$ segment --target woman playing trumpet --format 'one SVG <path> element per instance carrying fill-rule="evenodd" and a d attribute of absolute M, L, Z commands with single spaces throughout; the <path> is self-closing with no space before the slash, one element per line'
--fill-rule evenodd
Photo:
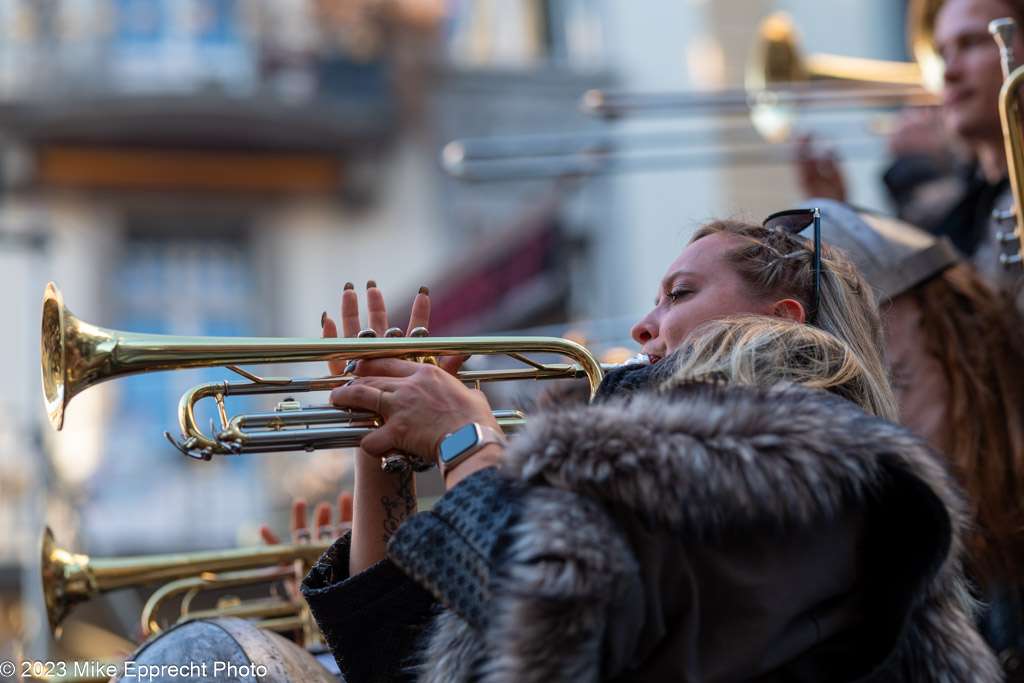
<path fill-rule="evenodd" d="M 654 365 L 610 374 L 595 405 L 565 407 L 534 418 L 512 445 L 481 437 L 495 428 L 486 399 L 437 368 L 390 359 L 359 362 L 359 380 L 332 393 L 334 403 L 379 410 L 387 423 L 361 442 L 372 456 L 395 449 L 427 459 L 449 456 L 441 468 L 449 491 L 429 513 L 411 514 L 389 540 L 359 517 L 364 508 L 384 519 L 399 484 L 377 470 L 369 457 L 357 471 L 354 528 L 312 570 L 302 588 L 344 674 L 352 680 L 416 677 L 421 680 L 807 680 L 997 680 L 996 666 L 971 625 L 958 571 L 963 516 L 955 490 L 926 448 L 910 434 L 863 409 L 893 420 L 895 412 L 880 348 L 881 331 L 873 294 L 843 255 L 795 236 L 787 228 L 724 222 L 705 226 L 672 265 L 659 287 L 656 306 L 632 331 Z M 756 385 L 778 380 L 773 368 L 800 368 L 784 380 L 819 388 L 736 387 L 732 349 L 770 350 L 786 362 L 751 363 Z M 698 344 L 709 321 L 753 313 L 740 343 Z M 730 361 L 713 372 L 703 365 L 696 383 L 686 368 L 720 347 Z M 471 424 L 479 443 L 454 444 L 448 439 Z M 342 319 L 357 312 L 349 295 Z"/>

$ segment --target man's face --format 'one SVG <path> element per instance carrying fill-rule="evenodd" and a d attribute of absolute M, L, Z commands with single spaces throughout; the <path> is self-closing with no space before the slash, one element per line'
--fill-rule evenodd
<path fill-rule="evenodd" d="M 997 97 L 1003 80 L 998 46 L 988 31 L 988 23 L 995 19 L 1013 15 L 1011 7 L 1000 0 L 946 0 L 936 18 L 934 29 L 934 44 L 945 63 L 945 82 L 943 116 L 947 131 L 969 143 L 973 140 L 1002 138 Z M 1017 30 L 1014 37 L 1014 49 L 1019 58 L 1024 55 L 1024 41 Z"/>

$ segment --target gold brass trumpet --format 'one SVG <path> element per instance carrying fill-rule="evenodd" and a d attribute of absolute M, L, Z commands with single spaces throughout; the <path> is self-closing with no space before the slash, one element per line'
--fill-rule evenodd
<path fill-rule="evenodd" d="M 277 566 L 284 562 L 301 561 L 311 566 L 330 546 L 331 542 L 317 542 L 159 555 L 97 559 L 70 552 L 57 546 L 51 531 L 47 527 L 41 539 L 41 570 L 45 605 L 51 631 L 55 632 L 63 620 L 76 605 L 116 589 L 154 585 L 177 580 L 199 581 L 198 586 L 204 588 L 224 588 L 294 576 L 294 568 Z M 303 606 L 277 600 L 259 604 L 260 608 L 238 613 L 245 616 L 260 616 L 278 619 L 288 614 L 292 619 L 260 625 L 277 626 L 282 630 L 302 626 Z M 153 617 L 157 602 L 144 611 L 142 623 L 143 632 L 148 635 L 159 629 Z M 198 618 L 203 614 L 183 614 L 183 618 Z M 163 600 L 170 596 L 157 591 Z"/>
<path fill-rule="evenodd" d="M 523 368 L 459 372 L 457 378 L 471 384 L 503 380 L 588 378 L 592 397 L 603 376 L 602 366 L 590 352 L 575 342 L 552 337 L 346 338 L 333 339 L 190 337 L 125 332 L 98 327 L 79 320 L 64 306 L 60 290 L 51 282 L 46 287 L 42 309 L 41 340 L 42 385 L 49 419 L 56 430 L 62 428 L 64 412 L 71 398 L 93 385 L 117 377 L 146 372 L 199 367 L 226 366 L 250 381 L 200 384 L 180 399 L 178 416 L 184 439 L 179 448 L 188 454 L 207 460 L 214 455 L 238 454 L 246 450 L 311 450 L 322 447 L 355 446 L 366 431 L 380 425 L 378 415 L 326 406 L 306 407 L 286 401 L 278 413 L 228 419 L 222 399 L 229 395 L 329 390 L 354 378 L 349 375 L 314 378 L 261 378 L 240 369 L 235 365 L 395 357 L 415 359 L 431 356 L 484 354 L 505 356 L 523 364 Z M 194 410 L 196 402 L 208 396 L 216 399 L 222 426 L 219 432 L 208 436 L 199 429 Z M 513 410 L 496 413 L 502 427 L 511 430 L 522 423 L 522 415 Z M 575 362 L 567 364 L 542 363 L 523 354 L 558 354 Z M 244 429 L 248 427 L 263 427 L 261 436 Z"/>
<path fill-rule="evenodd" d="M 1011 191 L 1015 206 L 1005 211 L 995 211 L 994 218 L 998 224 L 1008 223 L 1013 225 L 1013 230 L 1000 232 L 997 236 L 1000 242 L 1018 244 L 1017 254 L 1000 254 L 1000 260 L 1004 266 L 1024 263 L 1024 221 L 1021 216 L 1024 205 L 1024 119 L 1019 91 L 1024 82 L 1024 66 L 1016 66 L 1012 45 L 1012 36 L 1017 27 L 1012 18 L 1001 18 L 990 23 L 989 29 L 1000 48 L 1004 80 L 999 97 L 999 105 Z"/>

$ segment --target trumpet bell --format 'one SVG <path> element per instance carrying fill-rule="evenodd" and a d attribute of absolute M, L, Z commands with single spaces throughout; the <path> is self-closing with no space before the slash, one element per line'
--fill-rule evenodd
<path fill-rule="evenodd" d="M 65 313 L 62 296 L 55 284 L 51 282 L 47 285 L 44 295 L 41 328 L 41 374 L 45 405 L 49 419 L 53 427 L 58 430 L 62 429 L 64 410 L 66 403 L 65 392 L 67 367 L 65 355 Z"/>
<path fill-rule="evenodd" d="M 82 577 L 82 564 L 88 562 L 87 558 L 69 553 L 57 546 L 51 529 L 46 527 L 41 537 L 40 552 L 40 563 L 45 607 L 51 633 L 58 633 L 59 625 L 67 615 L 72 606 L 66 598 L 68 592 L 66 588 L 69 580 L 76 581 L 69 577 Z"/>
<path fill-rule="evenodd" d="M 207 574 L 206 584 L 217 587 L 216 574 L 225 572 L 260 571 L 283 562 L 314 562 L 332 545 L 328 540 L 299 544 L 286 544 L 132 557 L 96 558 L 70 552 L 57 545 L 50 529 L 46 528 L 42 535 L 40 549 L 40 567 L 45 605 L 51 632 L 57 633 L 60 623 L 80 603 L 117 589 L 141 587 Z M 149 623 L 143 623 L 144 632 Z"/>
<path fill-rule="evenodd" d="M 61 430 L 67 403 L 76 395 L 91 385 L 124 373 L 119 368 L 121 364 L 114 351 L 119 333 L 82 322 L 65 307 L 60 289 L 51 281 L 45 289 L 41 321 L 41 372 L 45 405 L 51 425 L 57 430 Z"/>

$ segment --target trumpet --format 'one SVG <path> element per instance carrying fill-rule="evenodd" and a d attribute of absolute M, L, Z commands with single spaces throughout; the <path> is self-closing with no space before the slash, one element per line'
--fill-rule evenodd
<path fill-rule="evenodd" d="M 1018 91 L 1024 83 L 1024 66 L 1017 67 L 1012 48 L 1012 37 L 1016 27 L 1013 18 L 1003 18 L 992 21 L 988 28 L 1000 48 L 1001 64 L 1004 78 L 999 97 L 999 108 L 1011 191 L 1015 206 L 1005 211 L 995 210 L 993 216 L 997 224 L 1012 224 L 1012 230 L 997 232 L 997 239 L 1002 243 L 1017 243 L 1017 254 L 1000 254 L 1000 261 L 1006 267 L 1024 262 L 1024 223 L 1021 212 L 1024 205 L 1024 119 Z"/>
<path fill-rule="evenodd" d="M 553 337 L 440 337 L 308 339 L 272 338 L 188 337 L 124 332 L 95 326 L 79 320 L 65 307 L 59 288 L 52 282 L 46 286 L 42 310 L 41 339 L 42 384 L 48 416 L 53 427 L 60 431 L 68 402 L 83 390 L 106 380 L 143 372 L 224 365 L 249 381 L 206 383 L 193 388 L 179 400 L 178 419 L 183 437 L 180 443 L 169 437 L 185 454 L 209 461 L 214 455 L 236 455 L 246 451 L 311 450 L 324 447 L 355 446 L 366 432 L 382 424 L 376 414 L 324 406 L 303 406 L 287 400 L 276 413 L 228 418 L 223 399 L 230 395 L 324 391 L 353 380 L 351 375 L 310 378 L 262 378 L 241 369 L 236 365 L 327 360 L 348 360 L 393 357 L 417 359 L 447 355 L 483 354 L 505 356 L 518 362 L 522 367 L 484 371 L 459 371 L 457 379 L 475 386 L 492 381 L 587 378 L 592 398 L 604 374 L 603 367 L 591 353 L 575 342 Z M 222 426 L 212 434 L 205 434 L 198 425 L 194 406 L 205 397 L 215 399 Z M 523 423 L 523 416 L 516 411 L 500 411 L 495 415 L 503 428 L 512 431 Z M 384 468 L 400 470 L 411 461 L 399 454 L 382 459 Z M 569 358 L 573 363 L 543 363 L 525 354 L 556 354 Z M 245 430 L 262 426 L 261 435 Z"/>
<path fill-rule="evenodd" d="M 51 632 L 57 632 L 62 621 L 79 604 L 114 590 L 172 582 L 151 597 L 143 613 L 142 630 L 148 636 L 161 630 L 154 616 L 159 606 L 168 598 L 185 588 L 193 597 L 198 589 L 228 588 L 247 584 L 278 580 L 295 576 L 297 568 L 277 566 L 284 562 L 301 562 L 307 568 L 331 546 L 329 541 L 173 554 L 99 559 L 67 551 L 57 545 L 50 529 L 46 527 L 41 539 L 41 571 L 45 606 Z M 281 631 L 301 628 L 304 633 L 312 631 L 313 627 L 304 603 L 296 601 L 270 600 L 219 614 L 266 618 L 259 626 Z M 183 602 L 181 620 L 198 618 L 206 614 L 189 611 L 191 597 Z"/>

